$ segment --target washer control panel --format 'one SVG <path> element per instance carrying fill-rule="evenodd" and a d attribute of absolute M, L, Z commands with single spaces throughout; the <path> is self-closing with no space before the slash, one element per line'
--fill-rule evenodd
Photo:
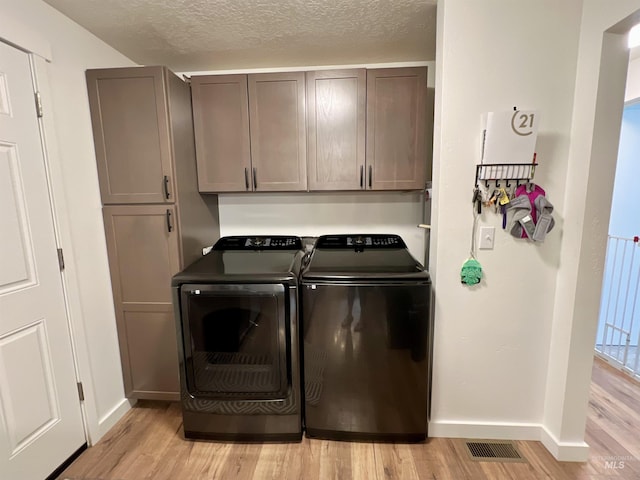
<path fill-rule="evenodd" d="M 319 237 L 315 248 L 322 249 L 349 249 L 353 248 L 357 250 L 372 249 L 391 249 L 406 248 L 406 245 L 400 236 L 396 235 L 370 234 L 363 234 L 359 235 L 328 235 Z"/>

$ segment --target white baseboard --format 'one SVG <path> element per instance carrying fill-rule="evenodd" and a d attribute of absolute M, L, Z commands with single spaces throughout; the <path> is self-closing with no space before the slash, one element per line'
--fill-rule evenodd
<path fill-rule="evenodd" d="M 466 422 L 444 421 L 433 421 L 429 423 L 429 437 L 457 438 L 492 439 L 517 440 L 531 440 L 536 441 L 540 439 L 540 424 L 493 423 L 480 423 Z"/>
<path fill-rule="evenodd" d="M 589 452 L 589 445 L 585 442 L 559 442 L 555 436 L 542 425 L 540 427 L 540 441 L 558 461 L 584 462 L 588 460 Z"/>
<path fill-rule="evenodd" d="M 429 425 L 429 437 L 455 438 L 490 439 L 515 440 L 540 441 L 558 461 L 584 462 L 588 459 L 589 447 L 585 442 L 559 442 L 542 424 L 490 423 L 481 423 L 446 421 L 431 421 Z"/>
<path fill-rule="evenodd" d="M 136 399 L 131 399 L 123 398 L 121 401 L 102 417 L 98 420 L 98 430 L 96 438 L 92 438 L 92 444 L 94 444 L 116 424 L 131 408 L 136 403 Z"/>

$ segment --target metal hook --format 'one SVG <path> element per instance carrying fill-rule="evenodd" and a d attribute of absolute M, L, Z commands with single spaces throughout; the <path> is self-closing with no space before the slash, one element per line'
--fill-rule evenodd
<path fill-rule="evenodd" d="M 499 188 L 500 187 L 500 183 L 499 179 L 496 179 L 496 188 Z"/>
<path fill-rule="evenodd" d="M 508 178 L 506 181 L 506 188 L 510 188 L 511 186 L 511 184 Z"/>
<path fill-rule="evenodd" d="M 485 184 L 487 189 L 490 187 L 489 182 L 489 180 L 485 180 Z"/>

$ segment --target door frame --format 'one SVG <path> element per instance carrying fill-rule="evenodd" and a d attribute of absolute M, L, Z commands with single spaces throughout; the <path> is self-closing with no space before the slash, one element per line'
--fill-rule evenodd
<path fill-rule="evenodd" d="M 100 438 L 100 428 L 97 409 L 84 326 L 82 320 L 82 309 L 79 294 L 77 273 L 75 268 L 69 217 L 64 194 L 64 185 L 55 127 L 55 120 L 51 103 L 52 97 L 49 80 L 49 65 L 52 61 L 51 45 L 36 32 L 23 24 L 7 17 L 0 20 L 0 41 L 27 53 L 32 71 L 32 84 L 34 91 L 40 92 L 44 114 L 38 121 L 50 207 L 57 249 L 62 249 L 64 253 L 64 268 L 61 272 L 61 280 L 67 325 L 71 344 L 76 381 L 83 383 L 84 399 L 80 404 L 84 433 L 88 445 L 93 445 L 92 439 Z"/>

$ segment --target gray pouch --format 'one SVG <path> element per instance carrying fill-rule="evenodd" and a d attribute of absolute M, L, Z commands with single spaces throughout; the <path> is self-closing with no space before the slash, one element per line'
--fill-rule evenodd
<path fill-rule="evenodd" d="M 507 205 L 508 222 L 507 227 L 507 231 L 513 236 L 517 238 L 522 238 L 523 228 L 521 221 L 527 217 L 531 218 L 531 206 L 530 201 L 527 195 L 520 195 L 511 200 Z"/>
<path fill-rule="evenodd" d="M 536 225 L 533 234 L 530 238 L 537 242 L 543 242 L 547 233 L 555 226 L 555 222 L 551 214 L 554 208 L 552 204 L 547 200 L 545 196 L 541 195 L 535 199 L 534 204 L 536 209 L 537 219 Z"/>

